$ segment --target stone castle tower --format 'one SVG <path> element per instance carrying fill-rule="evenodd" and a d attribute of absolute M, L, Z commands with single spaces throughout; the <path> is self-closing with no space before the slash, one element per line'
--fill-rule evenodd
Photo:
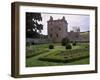
<path fill-rule="evenodd" d="M 62 19 L 55 20 L 54 21 L 52 16 L 51 15 L 50 18 L 48 22 L 47 21 L 48 31 L 48 36 L 49 40 L 51 40 L 53 42 L 61 42 L 62 39 L 67 36 L 66 34 L 68 31 L 68 22 L 66 21 L 64 15 Z"/>
<path fill-rule="evenodd" d="M 62 19 L 53 20 L 53 18 L 51 15 L 50 18 L 48 22 L 47 21 L 48 31 L 48 39 L 52 42 L 61 42 L 63 38 L 64 38 L 68 37 L 66 38 L 70 39 L 70 41 L 86 42 L 89 42 L 89 31 L 84 32 L 80 32 L 80 27 L 75 26 L 77 27 L 73 28 L 75 29 L 69 32 L 68 31 L 68 24 L 67 19 L 66 21 L 64 16 L 63 15 Z M 83 34 L 86 33 L 86 35 Z"/>

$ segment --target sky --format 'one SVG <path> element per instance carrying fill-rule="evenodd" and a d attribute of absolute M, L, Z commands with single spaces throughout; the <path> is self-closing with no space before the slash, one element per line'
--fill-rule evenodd
<path fill-rule="evenodd" d="M 80 27 L 80 31 L 82 32 L 87 31 L 89 31 L 90 23 L 90 16 L 88 15 L 76 14 L 78 15 L 72 14 L 59 14 L 45 13 L 41 13 L 42 18 L 42 22 L 43 26 L 42 34 L 47 35 L 47 22 L 50 18 L 51 15 L 53 18 L 53 20 L 62 19 L 63 16 L 65 16 L 65 20 L 67 20 L 68 24 L 68 32 L 69 32 L 74 29 L 72 28 L 76 26 Z"/>

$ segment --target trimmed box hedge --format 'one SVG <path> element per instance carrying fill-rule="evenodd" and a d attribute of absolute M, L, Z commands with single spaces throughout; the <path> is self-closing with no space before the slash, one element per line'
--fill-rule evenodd
<path fill-rule="evenodd" d="M 45 56 L 39 58 L 39 60 L 51 62 L 62 62 L 67 63 L 65 62 L 70 62 L 78 60 L 89 57 L 89 54 L 87 53 L 87 49 L 78 49 L 74 50 L 62 51 L 58 51 L 52 54 L 51 53 Z M 82 51 L 82 52 L 81 53 L 81 51 Z"/>
<path fill-rule="evenodd" d="M 26 58 L 28 58 L 39 55 L 40 54 L 48 52 L 50 50 L 41 50 L 43 51 L 35 52 L 33 51 L 32 53 L 28 53 L 26 56 Z"/>

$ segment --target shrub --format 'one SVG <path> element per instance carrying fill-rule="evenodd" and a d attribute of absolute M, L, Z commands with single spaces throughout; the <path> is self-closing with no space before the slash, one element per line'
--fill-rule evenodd
<path fill-rule="evenodd" d="M 30 46 L 32 44 L 30 42 L 26 42 L 26 46 Z"/>
<path fill-rule="evenodd" d="M 72 48 L 71 44 L 67 44 L 66 47 L 66 49 L 72 49 Z"/>
<path fill-rule="evenodd" d="M 32 46 L 33 45 L 36 43 L 32 42 Z"/>
<path fill-rule="evenodd" d="M 36 52 L 33 50 L 30 54 L 29 50 L 26 54 L 26 58 L 30 58 L 31 57 L 36 56 L 42 53 L 48 52 L 48 50 L 44 50 L 37 52 Z"/>
<path fill-rule="evenodd" d="M 65 60 L 61 58 L 51 57 L 53 58 L 45 57 L 41 57 L 38 59 L 42 61 L 55 62 L 66 62 L 66 58 Z"/>
<path fill-rule="evenodd" d="M 76 47 L 76 41 L 75 41 L 72 43 L 74 47 L 75 45 Z"/>
<path fill-rule="evenodd" d="M 49 45 L 49 49 L 54 49 L 54 45 Z"/>
<path fill-rule="evenodd" d="M 89 48 L 89 45 L 86 45 L 85 48 Z"/>
<path fill-rule="evenodd" d="M 70 40 L 66 37 L 67 38 L 63 38 L 61 42 L 62 46 L 66 46 L 69 42 L 70 44 Z"/>

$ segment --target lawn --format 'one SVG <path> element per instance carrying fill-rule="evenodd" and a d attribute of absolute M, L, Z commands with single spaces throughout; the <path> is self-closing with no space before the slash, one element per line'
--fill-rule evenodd
<path fill-rule="evenodd" d="M 52 66 L 67 65 L 72 65 L 85 64 L 89 64 L 89 50 L 88 43 L 77 43 L 77 44 L 76 46 L 72 46 L 72 48 L 70 51 L 69 49 L 67 50 L 66 51 L 65 46 L 61 46 L 61 44 L 59 43 L 54 43 L 53 46 L 54 44 L 54 49 L 50 49 L 48 48 L 49 44 L 48 44 L 32 45 L 30 51 L 27 46 L 26 48 L 26 67 L 30 67 L 41 66 Z"/>

